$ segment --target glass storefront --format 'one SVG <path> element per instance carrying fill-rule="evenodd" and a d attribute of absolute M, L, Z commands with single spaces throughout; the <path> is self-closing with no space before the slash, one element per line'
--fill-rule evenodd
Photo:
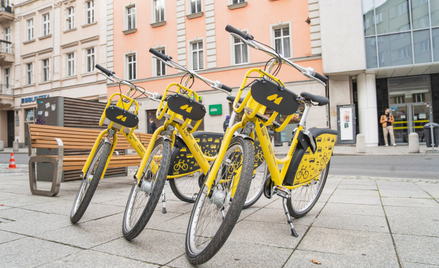
<path fill-rule="evenodd" d="M 364 29 L 366 53 L 366 60 L 367 68 L 376 68 L 428 63 L 439 61 L 439 0 L 362 0 Z"/>
<path fill-rule="evenodd" d="M 389 99 L 391 111 L 395 119 L 394 126 L 395 142 L 398 143 L 407 144 L 409 134 L 414 132 L 418 133 L 420 143 L 425 142 L 424 137 L 423 126 L 430 121 L 431 89 L 430 75 L 424 76 L 416 76 L 410 77 L 388 78 Z"/>

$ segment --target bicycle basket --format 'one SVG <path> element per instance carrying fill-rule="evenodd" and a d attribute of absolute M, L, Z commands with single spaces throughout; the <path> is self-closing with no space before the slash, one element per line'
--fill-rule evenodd
<path fill-rule="evenodd" d="M 196 101 L 192 98 L 187 98 L 189 97 L 179 94 L 173 94 L 168 97 L 168 108 L 172 111 L 183 116 L 184 118 L 188 118 L 197 121 L 203 119 L 206 113 L 206 109 L 205 109 L 204 105 Z"/>
<path fill-rule="evenodd" d="M 279 84 L 265 79 L 259 79 L 254 82 L 251 88 L 251 93 L 254 100 L 272 110 L 277 112 L 282 115 L 290 115 L 296 113 L 299 106 L 299 102 L 297 100 L 297 95 Z"/>
<path fill-rule="evenodd" d="M 110 105 L 105 111 L 106 117 L 110 120 L 116 123 L 129 128 L 132 128 L 137 126 L 139 121 L 138 116 L 133 113 L 116 106 L 117 105 Z"/>

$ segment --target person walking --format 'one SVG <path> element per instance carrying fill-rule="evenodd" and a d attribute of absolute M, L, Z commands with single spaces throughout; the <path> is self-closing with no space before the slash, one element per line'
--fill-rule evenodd
<path fill-rule="evenodd" d="M 150 118 L 150 122 L 149 129 L 148 133 L 151 134 L 153 134 L 157 128 L 157 127 L 153 119 L 154 118 Z"/>
<path fill-rule="evenodd" d="M 226 118 L 223 124 L 223 128 L 224 132 L 226 132 L 226 128 L 227 129 L 229 125 L 230 117 L 229 115 L 226 115 Z"/>
<path fill-rule="evenodd" d="M 383 129 L 383 133 L 385 142 L 385 146 L 389 146 L 388 139 L 388 134 L 390 134 L 392 144 L 394 145 L 392 146 L 396 146 L 395 141 L 393 128 L 394 118 L 392 114 L 390 113 L 390 109 L 386 107 L 385 112 L 382 116 L 381 114 L 380 122 L 382 125 Z"/>

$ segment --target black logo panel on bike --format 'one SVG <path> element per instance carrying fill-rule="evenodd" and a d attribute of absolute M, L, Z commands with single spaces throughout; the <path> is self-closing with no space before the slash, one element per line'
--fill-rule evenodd
<path fill-rule="evenodd" d="M 138 116 L 133 113 L 114 105 L 110 105 L 106 110 L 105 113 L 107 118 L 112 121 L 123 126 L 127 127 L 132 128 L 138 125 L 138 120 L 139 122 Z"/>
<path fill-rule="evenodd" d="M 205 109 L 204 105 L 186 96 L 178 94 L 174 94 L 169 96 L 167 100 L 168 102 L 168 106 L 170 110 L 181 115 L 185 118 L 189 118 L 189 119 L 197 121 L 203 119 L 206 113 L 206 109 Z"/>
<path fill-rule="evenodd" d="M 261 79 L 252 84 L 251 91 L 252 97 L 259 103 L 283 115 L 289 115 L 293 114 L 298 110 L 299 104 L 297 101 L 297 95 L 289 90 L 276 83 L 265 79 Z"/>

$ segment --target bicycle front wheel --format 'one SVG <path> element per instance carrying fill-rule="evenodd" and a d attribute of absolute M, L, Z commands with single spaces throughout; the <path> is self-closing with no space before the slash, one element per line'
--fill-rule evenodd
<path fill-rule="evenodd" d="M 110 151 L 111 143 L 103 141 L 101 141 L 94 155 L 86 173 L 85 173 L 77 194 L 71 211 L 70 217 L 71 223 L 77 223 L 81 218 L 85 212 L 93 196 L 99 182 L 102 176 L 103 171 L 105 167 Z"/>
<path fill-rule="evenodd" d="M 132 187 L 125 210 L 122 229 L 124 237 L 128 240 L 132 240 L 142 232 L 152 215 L 162 192 L 167 175 L 170 162 L 171 142 L 162 138 L 157 139 L 147 161 L 140 183 L 135 182 Z"/>
<path fill-rule="evenodd" d="M 295 218 L 299 218 L 305 216 L 314 206 L 317 202 L 324 188 L 327 178 L 329 171 L 330 164 L 329 161 L 324 169 L 319 175 L 319 177 L 313 180 L 309 184 L 296 188 L 291 191 L 291 198 L 287 199 L 287 204 L 288 210 L 291 216 Z"/>
<path fill-rule="evenodd" d="M 211 192 L 207 195 L 207 186 L 205 185 L 201 188 L 191 214 L 186 236 L 186 254 L 189 262 L 196 265 L 204 263 L 213 257 L 220 249 L 226 241 L 234 227 L 238 219 L 244 204 L 248 191 L 253 170 L 254 152 L 251 141 L 238 137 L 233 137 L 223 159 L 216 159 L 221 162 L 216 178 L 211 186 Z"/>

